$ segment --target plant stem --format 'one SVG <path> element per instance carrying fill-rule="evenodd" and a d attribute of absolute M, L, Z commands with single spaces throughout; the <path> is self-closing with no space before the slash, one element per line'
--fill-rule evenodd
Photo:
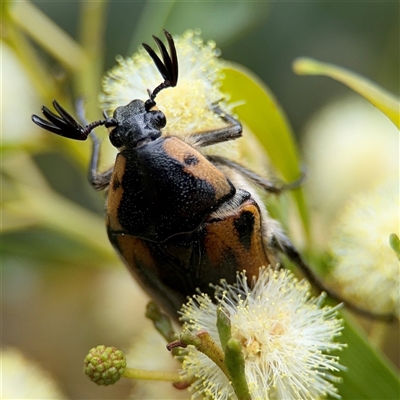
<path fill-rule="evenodd" d="M 138 369 L 130 368 L 126 368 L 122 376 L 126 378 L 132 379 L 145 380 L 162 381 L 177 382 L 181 381 L 181 377 L 177 372 L 165 371 L 155 371 Z"/>
<path fill-rule="evenodd" d="M 32 38 L 62 64 L 68 69 L 73 71 L 79 69 L 82 65 L 86 57 L 80 46 L 65 32 L 32 3 L 27 0 L 22 2 L 13 2 L 9 9 L 9 14 L 11 18 L 20 28 L 25 30 Z"/>

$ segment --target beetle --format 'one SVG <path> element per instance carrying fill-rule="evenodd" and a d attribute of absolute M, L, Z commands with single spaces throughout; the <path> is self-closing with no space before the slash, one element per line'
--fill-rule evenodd
<path fill-rule="evenodd" d="M 279 223 L 271 218 L 257 193 L 256 187 L 277 194 L 291 186 L 279 186 L 258 175 L 232 160 L 220 156 L 203 154 L 204 147 L 236 139 L 242 136 L 241 123 L 214 104 L 213 110 L 225 123 L 226 127 L 204 132 L 190 132 L 183 138 L 162 135 L 162 131 L 167 122 L 164 113 L 157 108 L 155 98 L 160 91 L 175 87 L 178 82 L 178 59 L 173 37 L 165 30 L 169 51 L 158 37 L 153 37 L 160 51 L 162 60 L 149 45 L 143 45 L 165 80 L 150 93 L 146 101 L 137 99 L 115 109 L 113 116 L 82 126 L 54 99 L 53 104 L 58 116 L 43 105 L 42 112 L 46 120 L 33 114 L 32 121 L 43 129 L 70 139 L 86 140 L 89 135 L 94 140 L 89 172 L 90 183 L 97 190 L 108 190 L 106 221 L 109 240 L 143 289 L 161 305 L 163 309 L 176 319 L 182 304 L 198 290 L 212 295 L 213 290 L 210 284 L 218 284 L 222 278 L 229 283 L 235 282 L 237 273 L 245 270 L 248 280 L 257 275 L 261 266 L 278 265 L 280 252 L 284 254 L 299 267 L 312 283 L 338 301 L 343 300 L 320 281 L 281 228 Z M 109 129 L 109 140 L 119 151 L 114 166 L 104 172 L 98 172 L 100 143 L 92 131 L 100 125 Z M 347 302 L 348 307 L 362 314 L 372 316 L 369 312 Z"/>

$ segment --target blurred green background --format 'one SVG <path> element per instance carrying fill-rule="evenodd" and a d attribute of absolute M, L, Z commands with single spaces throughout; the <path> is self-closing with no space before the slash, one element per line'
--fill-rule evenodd
<path fill-rule="evenodd" d="M 104 195 L 92 191 L 85 179 L 90 150 L 90 143 L 72 143 L 36 129 L 29 117 L 54 98 L 73 106 L 73 100 L 83 96 L 88 106 L 89 119 L 98 119 L 102 114 L 97 108 L 97 98 L 100 88 L 100 76 L 115 64 L 115 55 L 130 56 L 142 42 L 151 43 L 151 34 L 160 35 L 163 27 L 178 35 L 189 28 L 201 28 L 204 40 L 215 40 L 224 59 L 242 64 L 258 75 L 272 90 L 285 111 L 303 151 L 303 158 L 310 171 L 310 181 L 306 184 L 312 213 L 333 217 L 348 194 L 349 188 L 362 188 L 372 183 L 359 170 L 357 184 L 350 180 L 337 190 L 341 194 L 333 204 L 325 201 L 336 193 L 336 187 L 322 193 L 320 183 L 330 179 L 313 175 L 313 163 L 319 150 L 317 138 L 310 133 L 314 118 L 336 101 L 346 98 L 346 110 L 355 105 L 356 119 L 346 126 L 351 131 L 376 126 L 383 146 L 377 153 L 398 163 L 398 138 L 387 127 L 385 117 L 378 115 L 368 126 L 362 125 L 376 110 L 338 83 L 323 77 L 299 77 L 292 72 L 292 62 L 298 56 L 308 56 L 345 67 L 369 78 L 395 95 L 399 96 L 399 2 L 335 2 L 331 1 L 291 2 L 200 2 L 127 2 L 111 1 L 99 7 L 96 3 L 57 1 L 48 2 L 34 1 L 33 5 L 74 39 L 85 46 L 91 63 L 80 75 L 68 63 L 74 64 L 73 54 L 66 50 L 68 60 L 62 62 L 30 35 L 30 24 L 40 23 L 26 15 L 20 21 L 14 2 L 2 2 L 2 176 L 3 228 L 1 248 L 2 260 L 2 344 L 18 348 L 52 374 L 65 394 L 72 399 L 100 399 L 125 398 L 131 390 L 131 382 L 122 382 L 111 388 L 98 388 L 82 375 L 81 366 L 87 349 L 98 344 L 115 345 L 127 349 L 144 328 L 151 326 L 143 317 L 146 299 L 113 252 L 107 240 L 103 221 Z M 398 329 L 396 324 L 383 348 L 394 363 L 398 363 Z M 327 233 L 313 220 L 315 243 L 324 248 Z M 341 110 L 325 121 L 341 129 Z M 379 158 L 371 180 L 380 180 L 388 171 L 379 171 Z M 342 154 L 334 154 L 331 165 L 340 165 Z M 353 152 L 365 144 L 359 141 L 351 144 Z M 293 236 L 302 243 L 294 222 Z M 112 155 L 107 155 L 104 165 L 111 163 Z M 337 181 L 347 181 L 346 171 Z M 397 168 L 389 162 L 386 169 Z M 35 51 L 33 59 L 27 49 Z M 311 147 L 314 154 L 306 154 Z M 93 21 L 102 21 L 93 27 Z M 322 217 L 324 228 L 327 220 Z M 64 53 L 61 45 L 57 50 Z"/>

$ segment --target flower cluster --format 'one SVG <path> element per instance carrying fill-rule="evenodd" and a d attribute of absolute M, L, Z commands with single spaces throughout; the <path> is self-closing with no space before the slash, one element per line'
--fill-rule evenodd
<path fill-rule="evenodd" d="M 165 113 L 168 123 L 163 134 L 185 135 L 189 132 L 205 130 L 225 125 L 219 116 L 212 110 L 212 105 L 217 104 L 230 114 L 232 108 L 224 102 L 225 95 L 220 91 L 223 63 L 218 57 L 220 53 L 213 41 L 204 43 L 198 30 L 189 30 L 180 36 L 174 37 L 179 63 L 179 73 L 178 84 L 175 88 L 160 92 L 157 96 L 157 105 Z M 103 79 L 103 93 L 100 99 L 104 109 L 112 111 L 117 107 L 125 105 L 134 99 L 146 100 L 148 96 L 148 90 L 152 90 L 161 83 L 162 78 L 154 63 L 145 50 L 141 49 L 130 58 L 117 57 L 118 65 L 111 70 Z"/>
<path fill-rule="evenodd" d="M 342 329 L 341 320 L 337 318 L 337 307 L 321 306 L 324 296 L 314 298 L 310 296 L 309 285 L 305 280 L 299 282 L 288 270 L 274 271 L 270 269 L 261 269 L 259 278 L 249 286 L 244 273 L 239 275 L 236 285 L 223 284 L 217 288 L 217 305 L 205 294 L 194 296 L 182 309 L 182 319 L 185 328 L 195 333 L 205 329 L 216 343 L 221 344 L 216 325 L 217 308 L 221 306 L 231 321 L 232 337 L 240 341 L 245 361 L 245 374 L 252 400 L 281 399 L 313 399 L 327 394 L 338 397 L 334 384 L 339 379 L 333 374 L 343 368 L 339 363 L 336 355 L 328 354 L 332 351 L 341 349 L 345 346 L 334 341 L 335 337 L 339 336 Z M 183 373 L 188 377 L 195 376 L 195 381 L 191 387 L 194 399 L 203 398 L 221 400 L 236 398 L 232 387 L 226 375 L 204 354 L 189 346 L 189 350 L 183 361 Z"/>

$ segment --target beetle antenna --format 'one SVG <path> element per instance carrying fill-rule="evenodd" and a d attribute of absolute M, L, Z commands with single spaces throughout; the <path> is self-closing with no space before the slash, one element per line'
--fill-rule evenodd
<path fill-rule="evenodd" d="M 178 79 L 178 65 L 177 54 L 173 38 L 168 31 L 164 30 L 164 33 L 167 39 L 169 48 L 169 54 L 165 46 L 160 39 L 155 36 L 153 38 L 162 56 L 163 62 L 149 45 L 143 43 L 143 46 L 154 62 L 157 68 L 164 79 L 164 81 L 149 94 L 149 99 L 145 103 L 145 108 L 148 112 L 152 107 L 156 105 L 155 98 L 160 91 L 166 88 L 176 86 Z"/>
<path fill-rule="evenodd" d="M 54 99 L 53 105 L 58 114 L 58 115 L 54 113 L 44 106 L 42 108 L 42 113 L 48 119 L 46 120 L 36 115 L 32 115 L 32 119 L 35 124 L 42 128 L 58 135 L 77 140 L 86 140 L 91 131 L 95 128 L 103 125 L 108 128 L 109 127 L 117 126 L 117 121 L 113 118 L 107 118 L 103 120 L 98 120 L 83 126 L 77 121 Z"/>

